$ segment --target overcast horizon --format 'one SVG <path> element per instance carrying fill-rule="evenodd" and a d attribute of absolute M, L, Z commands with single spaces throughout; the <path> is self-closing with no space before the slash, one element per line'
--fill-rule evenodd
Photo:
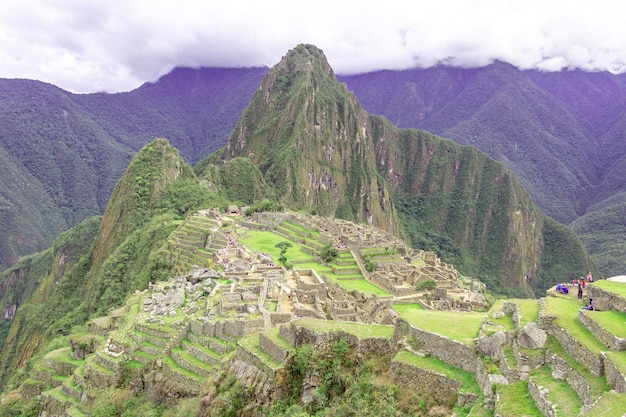
<path fill-rule="evenodd" d="M 626 71 L 626 31 L 621 12 L 624 7 L 615 0 L 601 0 L 588 4 L 578 1 L 446 0 L 405 4 L 399 1 L 375 2 L 302 1 L 297 3 L 281 0 L 264 2 L 242 1 L 215 4 L 197 0 L 160 1 L 134 0 L 119 2 L 68 0 L 4 0 L 0 5 L 0 78 L 23 78 L 44 81 L 75 93 L 131 91 L 145 82 L 153 82 L 176 67 L 234 67 L 273 66 L 291 49 L 302 43 L 312 44 L 322 49 L 336 74 L 353 74 L 388 69 L 428 68 L 440 64 L 463 67 L 481 67 L 497 60 L 510 63 L 521 69 L 607 71 L 618 73 Z"/>

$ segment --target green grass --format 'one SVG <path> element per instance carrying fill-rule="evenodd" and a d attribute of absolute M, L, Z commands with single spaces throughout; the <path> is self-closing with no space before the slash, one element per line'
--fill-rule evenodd
<path fill-rule="evenodd" d="M 622 338 L 626 338 L 626 313 L 613 310 L 609 311 L 597 311 L 589 312 L 589 317 L 596 322 L 603 328 L 613 335 Z"/>
<path fill-rule="evenodd" d="M 78 366 L 84 363 L 84 359 L 76 359 L 71 356 L 71 347 L 66 347 L 52 351 L 46 354 L 46 358 L 48 358 L 63 362 L 74 364 Z"/>
<path fill-rule="evenodd" d="M 594 375 L 583 365 L 571 357 L 558 342 L 554 337 L 554 336 L 549 335 L 546 344 L 546 349 L 554 353 L 567 362 L 568 365 L 584 377 L 588 384 L 589 382 L 591 395 L 595 398 L 597 398 L 610 389 L 608 385 L 605 377 L 599 377 Z"/>
<path fill-rule="evenodd" d="M 467 345 L 473 345 L 474 338 L 477 338 L 485 315 L 484 313 L 469 312 L 447 311 L 424 310 L 408 309 L 400 316 L 415 327 L 428 331 L 438 333 L 451 339 L 458 341 Z"/>
<path fill-rule="evenodd" d="M 519 307 L 521 318 L 520 323 L 521 327 L 525 327 L 528 323 L 533 322 L 537 322 L 539 314 L 539 304 L 537 300 L 533 299 L 515 299 L 514 301 Z"/>
<path fill-rule="evenodd" d="M 295 230 L 296 230 L 309 234 L 314 237 L 319 238 L 320 234 L 319 230 L 315 229 L 310 229 L 306 228 L 303 226 L 290 222 L 286 221 L 282 224 L 284 224 Z"/>
<path fill-rule="evenodd" d="M 445 375 L 449 379 L 459 381 L 462 385 L 462 392 L 479 394 L 480 390 L 474 374 L 448 364 L 438 358 L 432 357 L 422 357 L 406 351 L 400 351 L 394 358 L 394 360 Z"/>
<path fill-rule="evenodd" d="M 284 365 L 272 357 L 261 349 L 259 345 L 259 337 L 258 333 L 254 333 L 243 337 L 239 339 L 238 344 L 247 351 L 252 353 L 256 356 L 260 358 L 264 363 L 274 370 L 282 368 Z"/>
<path fill-rule="evenodd" d="M 369 296 L 373 294 L 376 294 L 381 297 L 387 297 L 391 295 L 384 290 L 363 278 L 355 280 L 353 279 L 349 280 L 345 279 L 340 279 L 347 277 L 345 276 L 332 274 L 330 273 L 323 274 L 329 279 L 348 291 L 357 290 Z"/>
<path fill-rule="evenodd" d="M 607 350 L 607 347 L 595 338 L 591 332 L 578 320 L 578 312 L 581 306 L 580 302 L 577 298 L 548 296 L 546 299 L 546 313 L 557 318 L 555 323 L 564 329 L 573 337 L 593 353 L 599 353 Z"/>
<path fill-rule="evenodd" d="M 279 334 L 280 329 L 279 326 L 275 326 L 267 332 L 268 337 L 283 349 L 291 351 L 295 351 L 295 347 L 292 345 Z"/>
<path fill-rule="evenodd" d="M 390 338 L 393 336 L 394 326 L 365 324 L 353 322 L 335 321 L 308 318 L 302 318 L 293 323 L 319 332 L 324 332 L 343 331 L 361 338 Z"/>
<path fill-rule="evenodd" d="M 578 416 L 583 405 L 583 402 L 573 388 L 565 381 L 555 379 L 552 375 L 552 370 L 548 367 L 541 367 L 533 371 L 532 375 L 537 386 L 547 388 L 549 392 L 548 399 L 552 404 L 557 404 L 557 412 L 559 416 Z"/>
<path fill-rule="evenodd" d="M 621 393 L 621 394 L 610 392 L 608 392 L 597 401 L 591 409 L 581 414 L 581 417 L 623 417 L 626 406 L 626 394 Z"/>
<path fill-rule="evenodd" d="M 200 381 L 206 380 L 194 372 L 188 370 L 182 367 L 176 363 L 174 359 L 170 356 L 163 358 L 163 363 L 173 370 L 187 377 Z"/>
<path fill-rule="evenodd" d="M 591 285 L 605 290 L 618 295 L 626 299 L 626 283 L 614 281 L 604 280 L 597 280 L 599 281 L 594 281 Z"/>
<path fill-rule="evenodd" d="M 610 351 L 606 353 L 611 362 L 615 364 L 615 365 L 620 371 L 623 375 L 626 375 L 626 351 Z"/>
<path fill-rule="evenodd" d="M 289 241 L 293 246 L 288 249 L 285 255 L 290 262 L 297 261 L 311 260 L 313 259 L 311 255 L 301 250 L 300 245 L 274 232 L 270 231 L 248 230 L 244 236 L 240 237 L 240 242 L 250 249 L 264 253 L 268 253 L 276 263 L 280 255 L 280 249 L 274 246 L 277 244 L 284 241 Z"/>
<path fill-rule="evenodd" d="M 501 311 L 504 303 L 504 299 L 497 299 L 491 307 L 489 311 L 489 322 L 496 325 L 494 328 L 489 330 L 489 333 L 493 333 L 497 331 L 510 331 L 515 330 L 515 324 L 513 320 L 512 315 L 506 314 L 498 318 L 494 318 L 494 314 Z"/>
<path fill-rule="evenodd" d="M 516 383 L 507 385 L 500 385 L 495 388 L 500 398 L 496 408 L 496 414 L 508 417 L 543 417 L 542 413 L 540 412 L 528 391 L 528 381 L 521 381 Z"/>
<path fill-rule="evenodd" d="M 393 305 L 394 310 L 395 310 L 401 315 L 406 311 L 410 309 L 414 309 L 421 310 L 424 308 L 418 303 L 411 303 L 407 304 L 395 303 Z"/>

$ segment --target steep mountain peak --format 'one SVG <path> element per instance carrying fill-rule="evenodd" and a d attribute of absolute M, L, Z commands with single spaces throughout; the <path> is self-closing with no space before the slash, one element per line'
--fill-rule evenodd
<path fill-rule="evenodd" d="M 325 56 L 322 50 L 313 45 L 305 44 L 301 44 L 289 51 L 274 68 L 282 74 L 289 74 L 293 72 L 312 72 L 321 70 L 325 76 L 334 76 L 334 73 Z"/>
<path fill-rule="evenodd" d="M 300 45 L 293 49 L 266 75 L 225 146 L 224 158 L 247 157 L 257 165 L 267 183 L 275 187 L 282 203 L 288 207 L 375 225 L 391 230 L 398 231 L 387 185 L 378 177 L 370 118 L 353 95 L 337 80 L 322 51 L 311 45 Z"/>

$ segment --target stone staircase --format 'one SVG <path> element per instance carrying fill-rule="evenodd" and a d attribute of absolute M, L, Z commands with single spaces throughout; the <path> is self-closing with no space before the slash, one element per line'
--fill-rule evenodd
<path fill-rule="evenodd" d="M 223 233 L 220 229 L 220 223 L 216 220 L 212 218 L 200 215 L 194 215 L 185 220 L 179 227 L 177 231 L 168 239 L 167 246 L 163 253 L 166 258 L 171 260 L 174 265 L 173 271 L 177 274 L 183 274 L 192 269 L 194 265 L 203 268 L 210 267 L 212 264 L 214 251 L 226 246 L 227 241 Z M 212 243 L 205 249 L 207 242 Z"/>

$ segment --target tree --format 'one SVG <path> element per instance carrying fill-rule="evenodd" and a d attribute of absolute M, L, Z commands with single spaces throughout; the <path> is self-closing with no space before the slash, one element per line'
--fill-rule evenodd
<path fill-rule="evenodd" d="M 332 244 L 328 244 L 322 248 L 319 255 L 321 260 L 326 263 L 330 263 L 331 262 L 337 258 L 339 254 L 338 250 Z"/>
<path fill-rule="evenodd" d="M 279 262 L 284 266 L 285 266 L 287 262 L 286 251 L 293 246 L 292 245 L 291 243 L 286 241 L 283 241 L 276 244 L 275 247 L 279 248 L 280 250 Z"/>

